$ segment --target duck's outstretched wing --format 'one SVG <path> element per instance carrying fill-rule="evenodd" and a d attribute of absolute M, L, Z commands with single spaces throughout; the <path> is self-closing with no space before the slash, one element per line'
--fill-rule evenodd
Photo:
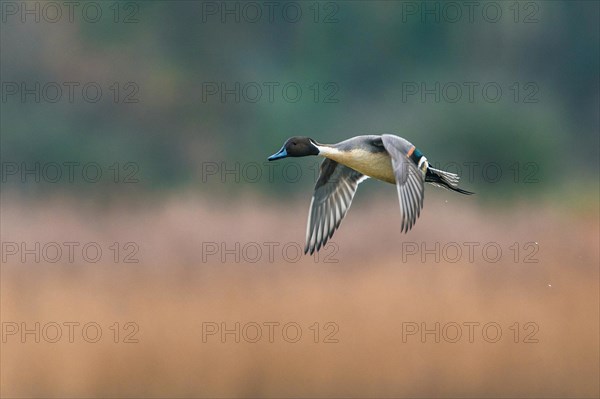
<path fill-rule="evenodd" d="M 329 159 L 325 159 L 320 168 L 320 175 L 315 187 L 311 202 L 307 226 L 305 253 L 317 251 L 331 238 L 349 209 L 359 183 L 368 177 L 361 173 Z"/>
<path fill-rule="evenodd" d="M 408 232 L 415 223 L 423 206 L 424 196 L 424 187 L 425 175 L 415 162 L 411 160 L 410 155 L 414 150 L 414 146 L 405 140 L 393 135 L 382 135 L 382 141 L 384 146 L 391 158 L 394 172 L 399 200 L 402 223 L 401 227 L 401 231 Z"/>

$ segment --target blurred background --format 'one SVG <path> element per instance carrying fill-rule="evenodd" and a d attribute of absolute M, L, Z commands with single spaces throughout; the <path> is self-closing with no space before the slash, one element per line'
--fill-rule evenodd
<path fill-rule="evenodd" d="M 314 1 L 280 2 L 196 1 L 1 2 L 0 220 L 2 249 L 0 305 L 2 326 L 0 394 L 5 397 L 599 397 L 599 39 L 600 3 L 585 1 L 444 2 L 432 1 Z M 462 187 L 478 194 L 469 198 L 428 185 L 424 209 L 414 229 L 401 235 L 396 187 L 373 180 L 361 184 L 351 210 L 328 246 L 315 256 L 301 256 L 308 208 L 320 161 L 314 157 L 265 162 L 290 136 L 301 135 L 331 144 L 356 135 L 394 133 L 414 143 L 434 166 L 460 174 Z"/>

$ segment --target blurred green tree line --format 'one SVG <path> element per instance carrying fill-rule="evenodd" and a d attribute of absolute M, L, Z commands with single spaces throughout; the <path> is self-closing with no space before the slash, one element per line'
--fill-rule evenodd
<path fill-rule="evenodd" d="M 98 21 L 23 22 L 5 12 L 0 30 L 2 95 L 0 126 L 3 169 L 3 189 L 43 191 L 61 189 L 84 194 L 86 181 L 75 178 L 73 183 L 31 185 L 13 173 L 14 166 L 71 162 L 99 164 L 104 175 L 101 187 L 109 192 L 123 190 L 123 185 L 115 185 L 129 175 L 139 182 L 134 189 L 154 192 L 191 188 L 220 195 L 250 188 L 271 193 L 284 186 L 287 191 L 306 190 L 306 184 L 296 184 L 295 168 L 302 170 L 303 178 L 314 182 L 315 160 L 294 160 L 294 167 L 270 166 L 265 161 L 291 135 L 305 135 L 327 144 L 360 134 L 395 133 L 415 143 L 434 165 L 460 171 L 466 187 L 475 191 L 492 190 L 506 196 L 519 196 L 594 181 L 598 185 L 599 141 L 599 6 L 597 2 L 492 2 L 502 13 L 493 23 L 482 11 L 488 2 L 480 2 L 471 17 L 463 2 L 451 10 L 442 2 L 278 2 L 271 19 L 264 2 L 248 9 L 243 2 L 157 1 L 121 4 L 116 23 L 113 3 L 102 3 L 103 18 Z M 66 82 L 75 82 L 72 102 Z M 63 92 L 60 100 L 53 102 L 57 87 Z M 99 86 L 101 93 L 99 101 L 94 96 Z"/>

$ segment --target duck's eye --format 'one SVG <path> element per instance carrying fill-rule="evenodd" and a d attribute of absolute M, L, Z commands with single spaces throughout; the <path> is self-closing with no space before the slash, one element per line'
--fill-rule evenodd
<path fill-rule="evenodd" d="M 295 147 L 296 143 L 297 142 L 292 142 L 292 146 L 293 144 Z"/>

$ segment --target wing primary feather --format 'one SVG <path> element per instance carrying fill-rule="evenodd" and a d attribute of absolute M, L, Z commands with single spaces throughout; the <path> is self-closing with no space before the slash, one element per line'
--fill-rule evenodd
<path fill-rule="evenodd" d="M 425 177 L 423 173 L 412 160 L 407 155 L 414 146 L 407 141 L 399 137 L 392 135 L 382 135 L 382 142 L 384 147 L 390 156 L 392 161 L 393 170 L 395 175 L 401 215 L 401 232 L 407 232 L 414 226 L 422 208 L 424 195 L 423 190 Z"/>
<path fill-rule="evenodd" d="M 320 173 L 311 202 L 308 221 L 306 238 L 305 253 L 319 251 L 333 235 L 348 211 L 358 184 L 367 177 L 350 168 L 326 158 L 321 165 Z"/>

